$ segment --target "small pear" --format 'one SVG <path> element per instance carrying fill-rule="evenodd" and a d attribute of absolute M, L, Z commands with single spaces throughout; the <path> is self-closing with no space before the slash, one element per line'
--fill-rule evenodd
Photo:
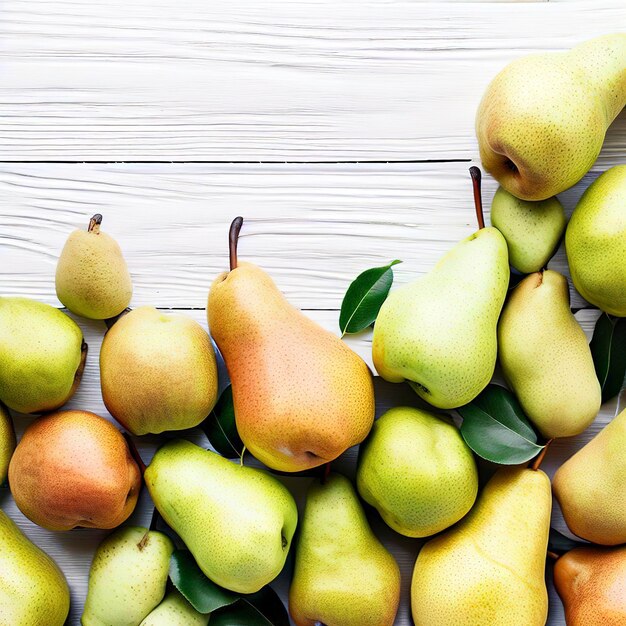
<path fill-rule="evenodd" d="M 566 252 L 574 286 L 585 299 L 609 314 L 626 318 L 626 210 L 626 164 L 609 169 L 593 182 L 581 197 L 574 211 L 566 232 Z"/>
<path fill-rule="evenodd" d="M 83 341 L 82 331 L 72 319 L 54 307 L 30 299 L 18 297 L 0 297 L 0 400 L 12 410 L 22 413 L 40 413 L 54 410 L 67 402 L 78 386 L 83 372 L 88 347 Z"/>
<path fill-rule="evenodd" d="M 142 306 L 124 315 L 106 333 L 100 352 L 101 385 L 103 399 L 108 410 L 125 429 L 136 435 L 193 428 L 206 419 L 217 401 L 217 367 L 214 349 L 207 333 L 197 322 L 183 315 L 165 314 L 152 307 Z"/>
<path fill-rule="evenodd" d="M 76 230 L 69 236 L 58 261 L 56 273 L 56 292 L 59 299 L 69 310 L 78 315 L 92 319 L 107 319 L 118 315 L 129 305 L 132 293 L 132 284 L 130 275 L 119 245 L 113 238 L 100 230 L 102 215 L 96 214 L 91 219 L 87 230 Z"/>
<path fill-rule="evenodd" d="M 316 482 L 309 489 L 297 547 L 295 569 L 289 596 L 289 609 L 296 626 L 314 626 L 319 623 L 328 626 L 392 626 L 398 609 L 400 590 L 400 572 L 397 563 L 371 530 L 353 487 L 346 477 L 332 473 L 323 484 Z"/>
<path fill-rule="evenodd" d="M 138 626 L 159 604 L 164 597 L 168 575 L 170 560 L 174 547 L 170 539 L 162 533 L 141 527 L 130 526 L 119 529 L 110 535 L 101 543 L 93 557 L 89 577 L 88 593 L 81 619 L 82 626 Z"/>
<path fill-rule="evenodd" d="M 13 423 L 11 417 L 7 408 L 0 403 L 0 486 L 6 481 L 8 473 L 8 467 L 16 445 L 16 438 Z"/>
<path fill-rule="evenodd" d="M 503 311 L 498 327 L 499 357 L 503 372 L 526 414 L 546 438 L 573 436 L 582 432 L 593 422 L 601 406 L 601 391 L 587 339 L 584 332 L 570 310 L 568 285 L 565 277 L 555 271 L 545 270 L 528 276 L 514 289 Z"/>
<path fill-rule="evenodd" d="M 411 588 L 412 615 L 416 626 L 545 626 L 547 617 L 548 598 L 544 577 L 544 572 L 550 524 L 551 504 L 550 481 L 546 474 L 539 470 L 519 468 L 503 468 L 498 470 L 485 487 L 472 511 L 456 526 L 426 543 L 421 550 L 416 561 Z"/>
<path fill-rule="evenodd" d="M 626 453 L 626 410 L 624 410 L 607 425 L 588 443 L 558 469 L 553 480 L 553 491 L 560 505 L 565 521 L 572 532 L 584 539 L 600 545 L 614 545 L 626 543 L 626 490 Z"/>
<path fill-rule="evenodd" d="M 9 481 L 12 495 L 21 511 L 35 523 L 50 530 L 69 530 L 77 526 L 97 528 L 113 528 L 125 521 L 135 508 L 141 483 L 140 472 L 121 433 L 107 420 L 90 412 L 73 410 L 48 414 L 33 422 L 25 431 L 12 457 L 9 467 Z"/>
<path fill-rule="evenodd" d="M 0 510 L 0 624 L 8 626 L 63 626 L 69 613 L 70 601 L 70 591 L 64 576 L 60 569 L 50 557 L 27 538 L 6 514 Z"/>
<path fill-rule="evenodd" d="M 612 549 L 591 547 L 576 548 L 557 559 L 554 568 L 554 584 L 564 604 L 567 626 L 623 626 L 626 622 L 626 546 Z"/>
<path fill-rule="evenodd" d="M 169 441 L 158 450 L 144 474 L 145 481 L 155 506 L 165 521 L 182 539 L 193 555 L 202 571 L 218 585 L 240 593 L 254 593 L 273 580 L 283 568 L 297 523 L 297 508 L 289 491 L 276 479 L 265 471 L 230 462 L 212 451 L 203 449 L 185 440 Z"/>
<path fill-rule="evenodd" d="M 518 199 L 500 186 L 494 196 L 491 207 L 491 222 L 503 235 L 507 242 L 510 264 L 520 272 L 526 274 L 538 271 L 544 268 L 556 250 L 567 223 L 564 208 L 556 197 L 534 202 Z"/>
<path fill-rule="evenodd" d="M 389 410 L 376 421 L 368 438 L 361 447 L 357 475 L 358 490 L 362 498 L 377 509 L 386 523 L 394 530 L 408 537 L 426 537 L 444 530 L 464 517 L 474 504 L 478 489 L 478 473 L 472 453 L 455 426 L 446 416 L 439 416 L 420 409 L 408 407 L 397 407 Z"/>
<path fill-rule="evenodd" d="M 207 626 L 209 622 L 210 614 L 202 614 L 196 611 L 193 607 L 176 589 L 172 589 L 165 597 L 161 603 L 141 622 L 140 626 Z"/>

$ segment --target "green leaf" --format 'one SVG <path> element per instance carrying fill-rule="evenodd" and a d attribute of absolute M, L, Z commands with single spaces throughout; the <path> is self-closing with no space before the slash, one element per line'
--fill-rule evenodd
<path fill-rule="evenodd" d="M 342 302 L 339 320 L 339 326 L 342 334 L 359 332 L 373 324 L 383 303 L 387 297 L 393 281 L 393 266 L 402 262 L 398 260 L 394 260 L 388 265 L 367 270 L 362 273 L 352 282 L 347 291 Z"/>
<path fill-rule="evenodd" d="M 561 553 L 567 552 L 578 547 L 588 546 L 588 543 L 574 540 L 564 535 L 555 529 L 550 527 L 548 548 L 551 552 Z"/>
<path fill-rule="evenodd" d="M 626 318 L 615 318 L 603 312 L 596 322 L 593 336 L 590 345 L 596 372 L 602 391 L 602 402 L 605 402 L 618 394 L 623 386 L 626 373 Z"/>
<path fill-rule="evenodd" d="M 175 550 L 170 561 L 169 575 L 174 585 L 198 612 L 206 614 L 236 602 L 242 596 L 233 592 L 220 587 L 205 576 L 188 550 Z"/>
<path fill-rule="evenodd" d="M 254 594 L 242 596 L 240 600 L 229 606 L 221 609 L 212 614 L 210 620 L 211 626 L 289 626 L 289 619 L 288 614 L 281 600 L 271 588 L 266 586 Z"/>
<path fill-rule="evenodd" d="M 503 465 L 516 465 L 527 461 L 536 456 L 545 447 L 537 444 L 537 435 L 524 414 L 517 400 L 510 391 L 498 385 L 491 384 L 472 402 L 458 409 L 463 419 L 461 433 L 468 446 L 482 458 Z"/>
<path fill-rule="evenodd" d="M 222 393 L 215 407 L 207 419 L 203 422 L 202 427 L 213 448 L 221 455 L 226 458 L 232 459 L 240 457 L 244 447 L 237 430 L 236 425 L 232 391 L 230 384 Z"/>

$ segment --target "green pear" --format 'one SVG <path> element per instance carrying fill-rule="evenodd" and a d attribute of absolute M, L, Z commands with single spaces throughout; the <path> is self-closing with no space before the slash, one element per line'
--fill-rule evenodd
<path fill-rule="evenodd" d="M 606 545 L 626 544 L 626 482 L 624 478 L 626 471 L 626 410 L 624 410 L 607 425 L 588 443 L 558 469 L 553 480 L 553 491 L 559 503 L 565 520 L 571 531 L 580 537 L 597 544 Z"/>
<path fill-rule="evenodd" d="M 482 163 L 506 190 L 518 198 L 529 200 L 544 200 L 561 192 L 577 183 L 595 162 L 602 146 L 607 128 L 626 104 L 626 32 L 604 36 L 582 43 L 568 52 L 536 54 L 517 59 L 504 68 L 488 86 L 477 112 L 476 129 Z"/>
<path fill-rule="evenodd" d="M 4 483 L 7 477 L 9 464 L 16 446 L 16 438 L 13 423 L 11 417 L 7 408 L 0 403 L 0 486 Z"/>
<path fill-rule="evenodd" d="M 593 422 L 601 406 L 601 392 L 587 338 L 570 310 L 568 285 L 565 277 L 555 271 L 545 270 L 528 276 L 515 288 L 503 310 L 498 329 L 499 357 L 503 372 L 526 414 L 546 438 L 573 436 L 582 432 Z"/>
<path fill-rule="evenodd" d="M 550 524 L 551 504 L 550 481 L 546 474 L 539 470 L 519 468 L 501 468 L 488 482 L 471 512 L 456 526 L 425 544 L 418 555 L 413 576 L 411 591 L 412 614 L 416 626 L 545 626 L 547 617 L 548 601 L 544 572 Z"/>
<path fill-rule="evenodd" d="M 132 284 L 130 275 L 119 245 L 113 238 L 100 230 L 102 215 L 96 214 L 91 219 L 87 230 L 75 230 L 69 237 L 61 253 L 56 270 L 56 292 L 59 299 L 69 310 L 78 315 L 92 319 L 104 319 L 111 318 L 119 314 L 129 305 L 132 293 Z"/>
<path fill-rule="evenodd" d="M 165 597 L 161 603 L 141 622 L 140 626 L 207 626 L 209 622 L 210 614 L 202 614 L 196 611 L 192 606 L 176 589 L 172 589 Z"/>
<path fill-rule="evenodd" d="M 361 447 L 357 472 L 357 487 L 362 498 L 377 509 L 384 520 L 392 529 L 408 537 L 426 537 L 446 529 L 466 515 L 474 503 L 478 490 L 478 476 L 476 464 L 471 451 L 452 422 L 445 416 L 439 416 L 420 409 L 408 407 L 397 407 L 389 410 L 376 421 L 368 438 Z"/>
<path fill-rule="evenodd" d="M 150 306 L 142 306 L 124 315 L 106 333 L 100 352 L 100 367 L 102 396 L 107 409 L 124 428 L 136 435 L 192 428 L 204 421 L 216 403 L 218 383 L 215 353 L 209 335 L 197 322 L 183 315 L 164 313 Z"/>
<path fill-rule="evenodd" d="M 0 297 L 0 400 L 13 410 L 22 413 L 39 413 L 54 410 L 67 402 L 78 386 L 83 372 L 87 348 L 80 328 L 72 319 L 54 307 L 30 299 L 18 297 Z"/>
<path fill-rule="evenodd" d="M 297 508 L 289 491 L 276 479 L 265 471 L 230 462 L 212 451 L 203 449 L 185 440 L 175 440 L 167 443 L 158 450 L 144 474 L 145 481 L 156 507 L 166 522 L 183 540 L 195 558 L 201 570 L 218 585 L 240 593 L 254 593 L 273 580 L 283 568 L 297 523 Z"/>
<path fill-rule="evenodd" d="M 296 553 L 295 570 L 289 594 L 289 609 L 296 626 L 314 626 L 319 623 L 328 626 L 392 626 L 398 609 L 400 590 L 400 572 L 397 563 L 371 530 L 353 487 L 347 478 L 337 474 L 330 474 L 323 485 L 317 481 L 309 488 Z"/>
<path fill-rule="evenodd" d="M 82 626 L 138 626 L 141 622 L 163 599 L 167 583 L 170 560 L 174 547 L 170 539 L 162 533 L 141 527 L 128 526 L 118 529 L 101 542 L 95 554 L 90 568 L 88 592 L 81 620 Z"/>
<path fill-rule="evenodd" d="M 496 228 L 484 228 L 459 243 L 441 259 L 430 273 L 392 292 L 381 308 L 374 329 L 372 351 L 374 364 L 379 374 L 389 382 L 402 382 L 406 379 L 420 397 L 436 407 L 447 409 L 467 404 L 477 396 L 491 380 L 495 367 L 497 350 L 496 325 L 507 291 L 509 279 L 508 255 L 506 241 Z"/>
<path fill-rule="evenodd" d="M 607 313 L 621 317 L 626 317 L 626 210 L 626 164 L 609 169 L 593 182 L 581 197 L 573 213 L 566 232 L 566 250 L 572 279 L 575 287 L 585 299 Z"/>
<path fill-rule="evenodd" d="M 8 626 L 63 626 L 69 613 L 70 601 L 70 591 L 64 576 L 54 561 L 50 557 L 27 538 L 4 512 L 0 510 L 0 624 Z"/>
<path fill-rule="evenodd" d="M 503 235 L 507 242 L 510 264 L 520 272 L 526 274 L 538 271 L 545 267 L 557 248 L 567 223 L 564 208 L 556 197 L 537 202 L 518 199 L 500 186 L 494 196 L 491 207 L 491 222 Z"/>

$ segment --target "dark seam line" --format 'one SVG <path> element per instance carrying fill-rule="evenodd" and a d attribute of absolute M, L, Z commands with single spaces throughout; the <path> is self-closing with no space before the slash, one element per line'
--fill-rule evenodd
<path fill-rule="evenodd" d="M 257 160 L 237 160 L 229 161 L 207 160 L 124 160 L 120 161 L 110 160 L 6 160 L 0 159 L 0 164 L 117 164 L 190 164 L 259 165 L 268 164 L 273 165 L 280 164 L 309 165 L 331 165 L 354 164 L 403 164 L 454 163 L 472 162 L 471 157 L 461 159 L 434 159 L 412 160 L 376 160 L 330 161 L 326 160 L 322 161 Z"/>

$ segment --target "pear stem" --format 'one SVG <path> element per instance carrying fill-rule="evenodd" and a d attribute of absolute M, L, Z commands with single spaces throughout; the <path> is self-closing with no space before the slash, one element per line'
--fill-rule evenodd
<path fill-rule="evenodd" d="M 331 463 L 329 462 L 324 465 L 324 468 L 321 480 L 322 485 L 326 484 L 327 481 L 331 471 Z"/>
<path fill-rule="evenodd" d="M 561 555 L 560 555 L 555 552 L 548 550 L 547 552 L 547 556 L 556 561 L 557 560 L 559 559 Z"/>
<path fill-rule="evenodd" d="M 485 228 L 484 216 L 483 209 L 481 189 L 481 180 L 482 176 L 481 171 L 478 167 L 472 165 L 469 169 L 472 180 L 475 209 L 479 230 Z"/>
<path fill-rule="evenodd" d="M 237 268 L 237 249 L 239 234 L 243 224 L 243 217 L 239 216 L 232 221 L 229 231 L 229 253 L 230 269 L 231 271 Z"/>
<path fill-rule="evenodd" d="M 139 467 L 142 477 L 146 469 L 146 466 L 142 459 L 136 446 L 129 433 L 124 431 L 122 434 L 127 443 L 132 457 L 135 461 Z"/>
<path fill-rule="evenodd" d="M 100 225 L 102 221 L 103 217 L 101 214 L 96 214 L 90 219 L 88 227 L 88 232 L 92 232 L 98 234 L 100 229 Z"/>
<path fill-rule="evenodd" d="M 544 446 L 544 447 L 540 454 L 536 458 L 534 462 L 531 467 L 532 470 L 537 471 L 540 467 L 541 463 L 542 463 L 547 452 L 549 447 L 553 441 L 553 439 L 549 439 Z"/>

